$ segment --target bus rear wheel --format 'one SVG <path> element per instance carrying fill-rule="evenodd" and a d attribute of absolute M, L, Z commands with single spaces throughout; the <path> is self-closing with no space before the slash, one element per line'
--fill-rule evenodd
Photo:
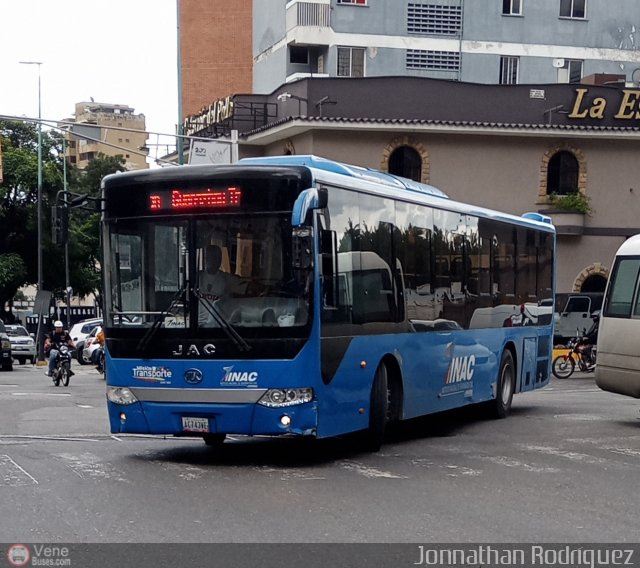
<path fill-rule="evenodd" d="M 374 377 L 370 399 L 369 426 L 365 434 L 365 444 L 367 449 L 372 452 L 379 451 L 383 443 L 388 418 L 389 406 L 388 373 L 385 365 L 382 362 L 377 369 Z"/>
<path fill-rule="evenodd" d="M 513 356 L 509 350 L 505 350 L 502 355 L 496 388 L 496 398 L 490 404 L 491 416 L 501 419 L 509 415 L 512 403 L 516 380 L 516 371 Z"/>

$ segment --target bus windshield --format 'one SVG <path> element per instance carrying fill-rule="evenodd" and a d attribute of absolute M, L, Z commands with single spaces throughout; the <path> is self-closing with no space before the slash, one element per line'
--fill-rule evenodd
<path fill-rule="evenodd" d="M 126 328 L 151 328 L 205 330 L 214 337 L 217 330 L 228 335 L 230 328 L 246 329 L 255 336 L 273 329 L 303 327 L 309 323 L 310 282 L 309 271 L 294 270 L 292 260 L 292 239 L 291 214 L 286 212 L 243 212 L 188 217 L 147 217 L 135 219 L 121 219 L 108 225 L 107 237 L 109 242 L 105 273 L 107 280 L 105 289 L 106 311 L 110 326 Z"/>

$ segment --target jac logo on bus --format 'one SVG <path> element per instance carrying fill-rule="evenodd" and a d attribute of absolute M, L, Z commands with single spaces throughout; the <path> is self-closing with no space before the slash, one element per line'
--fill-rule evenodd
<path fill-rule="evenodd" d="M 233 371 L 233 366 L 228 367 L 222 367 L 225 372 L 220 384 L 238 384 L 248 386 L 256 386 L 258 378 L 258 372 L 243 372 Z"/>
<path fill-rule="evenodd" d="M 211 344 L 206 344 L 200 347 L 194 344 L 186 345 L 178 344 L 177 348 L 172 351 L 172 355 L 176 357 L 185 356 L 196 357 L 200 357 L 204 354 L 205 355 L 212 355 L 216 353 L 216 349 L 215 345 Z"/>
<path fill-rule="evenodd" d="M 185 381 L 189 384 L 198 384 L 202 382 L 203 378 L 203 372 L 198 369 L 192 368 L 185 371 L 184 377 Z"/>

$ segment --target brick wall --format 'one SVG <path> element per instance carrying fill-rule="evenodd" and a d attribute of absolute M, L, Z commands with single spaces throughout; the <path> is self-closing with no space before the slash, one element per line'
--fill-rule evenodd
<path fill-rule="evenodd" d="M 207 106 L 216 100 L 234 94 L 252 93 L 252 0 L 180 0 L 180 40 L 182 76 L 182 118 L 199 112 L 202 107 Z"/>

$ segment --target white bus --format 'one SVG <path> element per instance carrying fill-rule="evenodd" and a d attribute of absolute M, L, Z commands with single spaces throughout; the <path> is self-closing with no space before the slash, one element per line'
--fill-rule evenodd
<path fill-rule="evenodd" d="M 607 287 L 600 322 L 597 349 L 596 382 L 600 389 L 633 397 L 640 398 L 640 235 L 635 235 L 622 244 L 616 254 L 612 271 Z"/>

